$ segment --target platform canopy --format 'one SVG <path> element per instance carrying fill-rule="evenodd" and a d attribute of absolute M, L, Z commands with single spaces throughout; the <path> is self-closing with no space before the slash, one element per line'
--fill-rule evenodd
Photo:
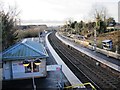
<path fill-rule="evenodd" d="M 25 39 L 21 42 L 20 42 L 9 48 L 7 50 L 2 53 L 2 60 L 4 61 L 8 60 L 6 61 L 11 60 L 18 60 L 27 59 L 42 58 L 47 58 L 48 56 L 48 55 L 43 45 L 43 44 L 33 41 L 26 39 Z"/>

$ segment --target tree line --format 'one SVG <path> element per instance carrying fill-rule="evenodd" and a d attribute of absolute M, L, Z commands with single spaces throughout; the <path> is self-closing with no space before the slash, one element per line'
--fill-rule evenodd
<path fill-rule="evenodd" d="M 16 43 L 17 39 L 17 33 L 15 33 L 16 29 L 16 18 L 15 18 L 17 15 L 16 10 L 11 8 L 9 8 L 9 9 L 6 13 L 4 9 L 0 8 L 0 27 L 1 37 L 0 41 L 2 45 L 0 46 L 2 47 L 1 50 L 2 52 L 4 50 L 15 43 Z"/>
<path fill-rule="evenodd" d="M 88 33 L 89 34 L 93 33 L 93 30 L 96 29 L 97 29 L 97 34 L 100 34 L 108 32 L 107 29 L 107 27 L 114 27 L 116 24 L 116 22 L 113 17 L 109 17 L 108 19 L 104 20 L 103 20 L 98 16 L 96 23 L 95 21 L 91 22 L 93 21 L 87 22 L 87 23 L 81 20 L 80 22 L 69 20 L 67 22 L 63 27 L 65 29 L 63 30 L 72 34 L 77 34 L 84 35 Z"/>
<path fill-rule="evenodd" d="M 108 32 L 107 27 L 114 27 L 116 24 L 116 22 L 114 18 L 109 16 L 108 14 L 107 16 L 107 9 L 103 6 L 99 5 L 95 5 L 92 10 L 94 12 L 91 12 L 92 15 L 94 20 L 92 21 L 86 22 L 82 20 L 78 21 L 72 21 L 70 18 L 67 22 L 66 20 L 66 24 L 63 26 L 64 30 L 64 31 L 74 34 L 86 35 L 86 34 L 90 35 L 88 34 L 92 34 L 94 33 L 94 29 L 96 29 L 97 33 L 97 35 Z M 90 18 L 90 15 L 89 16 Z"/>

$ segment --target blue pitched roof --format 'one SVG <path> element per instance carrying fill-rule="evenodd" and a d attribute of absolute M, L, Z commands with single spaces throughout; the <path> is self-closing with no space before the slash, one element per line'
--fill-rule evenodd
<path fill-rule="evenodd" d="M 2 53 L 2 60 L 12 60 L 25 59 L 40 58 L 44 58 L 48 57 L 48 55 L 43 45 L 43 44 L 33 41 L 25 39 L 26 40 L 21 41 L 23 42 L 18 43 L 12 47 L 8 49 Z"/>

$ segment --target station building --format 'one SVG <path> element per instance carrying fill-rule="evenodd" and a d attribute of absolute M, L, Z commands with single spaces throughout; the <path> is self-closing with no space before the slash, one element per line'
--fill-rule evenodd
<path fill-rule="evenodd" d="M 21 79 L 30 78 L 34 76 L 35 77 L 46 77 L 47 73 L 46 68 L 46 59 L 48 56 L 48 55 L 45 48 L 42 43 L 39 43 L 28 39 L 24 39 L 23 41 L 18 43 L 13 46 L 2 52 L 2 56 L 3 70 L 3 80 Z M 35 61 L 37 60 L 39 60 L 42 62 L 38 65 L 37 66 L 34 62 Z M 24 66 L 23 63 L 25 61 L 29 61 L 28 66 Z M 31 62 L 33 62 L 33 66 L 33 69 L 31 66 Z"/>

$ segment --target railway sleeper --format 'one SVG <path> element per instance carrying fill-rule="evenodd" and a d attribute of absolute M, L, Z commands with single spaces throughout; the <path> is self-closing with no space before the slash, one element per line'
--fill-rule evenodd
<path fill-rule="evenodd" d="M 110 83 L 105 83 L 107 84 L 111 83 L 109 82 Z M 54 44 L 54 46 L 55 46 L 55 45 Z M 73 48 L 73 50 L 74 50 L 74 49 Z M 91 59 L 91 58 L 90 57 L 90 59 Z M 104 79 L 103 80 L 104 82 Z M 105 82 L 106 82 L 106 81 L 105 80 Z"/>

